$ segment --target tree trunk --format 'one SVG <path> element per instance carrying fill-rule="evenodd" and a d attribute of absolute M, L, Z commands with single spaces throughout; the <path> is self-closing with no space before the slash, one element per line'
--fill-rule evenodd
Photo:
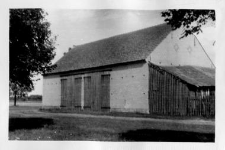
<path fill-rule="evenodd" d="M 17 92 L 15 90 L 14 95 L 14 106 L 16 106 L 16 96 Z"/>

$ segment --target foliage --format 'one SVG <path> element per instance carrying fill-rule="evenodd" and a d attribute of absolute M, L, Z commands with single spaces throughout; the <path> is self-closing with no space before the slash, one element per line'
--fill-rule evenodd
<path fill-rule="evenodd" d="M 41 101 L 42 99 L 42 95 L 30 95 L 28 98 L 29 101 Z"/>
<path fill-rule="evenodd" d="M 167 24 L 171 25 L 172 29 L 175 30 L 181 27 L 185 28 L 184 29 L 183 35 L 180 37 L 182 38 L 194 33 L 200 34 L 198 33 L 201 32 L 202 32 L 201 27 L 210 21 L 215 21 L 215 10 L 204 10 L 184 9 L 174 10 L 170 9 L 172 10 L 166 10 L 161 13 L 162 17 L 165 17 L 165 22 L 167 22 Z"/>
<path fill-rule="evenodd" d="M 10 100 L 12 100 L 12 96 L 22 99 L 26 99 L 26 98 L 28 94 L 28 92 L 32 91 L 26 88 L 21 87 L 16 84 L 10 82 L 9 88 L 9 92 Z"/>
<path fill-rule="evenodd" d="M 30 91 L 33 87 L 33 79 L 34 75 L 39 74 L 46 73 L 44 72 L 49 71 L 55 67 L 51 63 L 51 61 L 55 55 L 54 48 L 56 37 L 51 37 L 50 24 L 44 17 L 48 14 L 41 9 L 10 9 L 10 22 L 9 26 L 10 28 L 9 32 L 9 37 L 10 63 L 9 61 L 10 69 L 10 84 L 12 91 L 21 89 Z"/>

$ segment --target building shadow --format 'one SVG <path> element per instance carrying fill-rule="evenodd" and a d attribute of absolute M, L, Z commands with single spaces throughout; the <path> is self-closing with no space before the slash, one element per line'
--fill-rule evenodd
<path fill-rule="evenodd" d="M 44 126 L 53 125 L 54 123 L 53 119 L 48 118 L 44 118 L 36 117 L 38 118 L 34 117 L 36 118 L 9 118 L 9 130 L 10 132 L 13 131 L 21 129 L 36 129 L 44 127 Z"/>
<path fill-rule="evenodd" d="M 215 140 L 215 134 L 211 133 L 203 133 L 189 132 L 181 131 L 163 130 L 145 129 L 141 129 L 137 130 L 130 130 L 119 135 L 121 140 L 126 141 L 143 141 L 164 142 L 214 142 Z"/>

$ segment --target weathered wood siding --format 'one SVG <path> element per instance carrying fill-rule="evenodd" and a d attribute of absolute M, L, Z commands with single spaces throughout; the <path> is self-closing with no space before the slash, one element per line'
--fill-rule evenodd
<path fill-rule="evenodd" d="M 208 87 L 202 88 L 198 88 L 192 85 L 190 85 L 184 82 L 177 77 L 165 71 L 160 69 L 159 67 L 149 63 L 149 113 L 152 114 L 163 115 L 186 116 L 215 116 L 215 97 L 214 93 L 215 89 Z"/>
<path fill-rule="evenodd" d="M 190 99 L 189 100 L 188 115 L 191 116 L 204 116 L 208 117 L 211 116 L 215 116 L 215 88 L 213 87 L 209 88 L 203 87 L 205 88 L 198 89 L 195 91 L 191 91 L 192 95 Z"/>

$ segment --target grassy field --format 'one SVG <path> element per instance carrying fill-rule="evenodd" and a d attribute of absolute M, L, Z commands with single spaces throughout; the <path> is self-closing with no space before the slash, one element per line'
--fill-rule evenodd
<path fill-rule="evenodd" d="M 16 107 L 10 106 L 9 131 L 9 140 L 63 140 L 96 141 L 162 141 L 171 142 L 169 141 L 178 142 L 214 142 L 214 134 L 215 130 L 214 126 L 208 125 L 183 124 L 171 122 L 162 122 L 142 120 L 124 120 L 112 118 L 98 118 L 80 117 L 68 116 L 68 117 L 57 115 L 51 115 L 51 113 L 41 113 L 37 111 L 39 107 L 25 106 L 20 106 Z"/>

